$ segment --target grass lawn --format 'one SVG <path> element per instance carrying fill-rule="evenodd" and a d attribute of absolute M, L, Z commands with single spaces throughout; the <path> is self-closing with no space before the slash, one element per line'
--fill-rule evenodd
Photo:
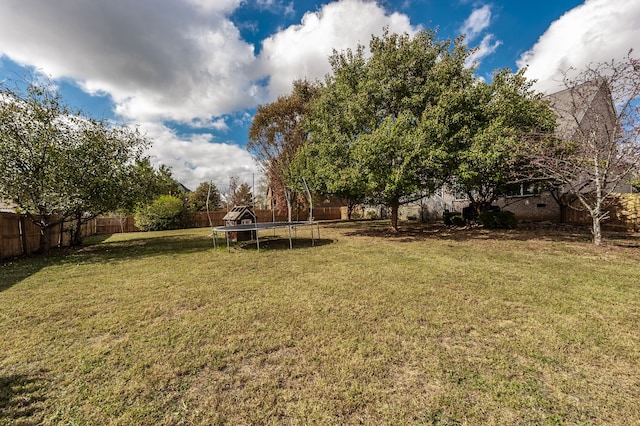
<path fill-rule="evenodd" d="M 489 232 L 477 229 L 452 231 L 437 227 L 416 225 L 396 235 L 388 235 L 382 222 L 324 224 L 316 248 L 303 239 L 294 240 L 294 251 L 282 240 L 264 240 L 260 253 L 253 246 L 213 249 L 208 229 L 116 235 L 90 239 L 85 248 L 45 258 L 28 258 L 4 264 L 0 269 L 0 424 L 143 424 L 148 425 L 207 424 L 640 424 L 640 236 L 618 235 L 603 248 L 592 247 L 588 235 L 529 231 Z M 298 236 L 308 238 L 307 232 L 299 229 Z"/>

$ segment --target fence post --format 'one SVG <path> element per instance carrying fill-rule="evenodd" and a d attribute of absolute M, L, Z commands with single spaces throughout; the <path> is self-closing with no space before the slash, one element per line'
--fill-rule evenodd
<path fill-rule="evenodd" d="M 640 229 L 640 194 L 635 194 L 633 201 L 634 220 L 633 227 L 634 232 L 638 232 Z"/>
<path fill-rule="evenodd" d="M 64 223 L 65 223 L 64 221 L 60 223 L 60 230 L 58 238 L 59 238 L 59 245 L 58 243 L 59 248 L 63 248 L 64 244 L 65 246 L 64 237 Z"/>
<path fill-rule="evenodd" d="M 3 259 L 4 239 L 5 228 L 4 223 L 4 217 L 5 217 L 4 213 L 0 213 L 0 261 Z"/>
<path fill-rule="evenodd" d="M 21 242 L 22 250 L 22 254 L 27 256 L 28 252 L 27 238 L 26 231 L 26 221 L 24 216 L 23 215 L 19 215 L 19 231 Z"/>

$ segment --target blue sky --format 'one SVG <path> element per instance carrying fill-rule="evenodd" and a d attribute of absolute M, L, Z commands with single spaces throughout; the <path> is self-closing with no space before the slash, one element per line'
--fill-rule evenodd
<path fill-rule="evenodd" d="M 192 189 L 200 182 L 212 180 L 224 190 L 231 174 L 249 182 L 258 168 L 244 148 L 251 119 L 257 105 L 267 103 L 290 91 L 292 81 L 299 78 L 322 78 L 329 70 L 327 58 L 332 49 L 354 48 L 358 43 L 366 45 L 372 34 L 380 34 L 385 26 L 394 32 L 414 33 L 423 28 L 438 28 L 439 38 L 467 35 L 468 46 L 478 48 L 476 75 L 490 80 L 493 70 L 506 67 L 516 70 L 528 64 L 528 77 L 540 80 L 536 87 L 543 92 L 558 90 L 558 71 L 624 56 L 630 48 L 640 49 L 640 0 L 345 0 L 325 1 L 273 0 L 135 0 L 86 1 L 68 0 L 3 0 L 0 4 L 0 81 L 17 78 L 26 70 L 46 76 L 59 86 L 66 101 L 92 115 L 141 128 L 154 143 L 151 153 L 154 163 L 171 166 L 175 177 Z"/>

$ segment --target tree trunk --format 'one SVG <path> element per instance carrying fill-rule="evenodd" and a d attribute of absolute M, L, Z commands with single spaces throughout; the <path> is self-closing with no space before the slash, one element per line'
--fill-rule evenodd
<path fill-rule="evenodd" d="M 560 219 L 559 223 L 565 223 L 567 222 L 568 210 L 569 206 L 565 205 L 567 204 L 559 203 L 560 215 Z"/>
<path fill-rule="evenodd" d="M 390 204 L 391 210 L 390 227 L 393 232 L 398 232 L 398 216 L 399 204 L 396 200 Z"/>
<path fill-rule="evenodd" d="M 593 243 L 598 246 L 602 244 L 601 219 L 599 215 L 594 215 L 592 219 L 592 227 Z"/>
<path fill-rule="evenodd" d="M 601 223 L 604 217 L 602 213 L 603 203 L 604 197 L 602 197 L 601 185 L 599 180 L 596 180 L 596 197 L 593 209 L 590 212 L 592 219 L 592 227 L 593 243 L 598 246 L 602 244 L 602 238 Z"/>
<path fill-rule="evenodd" d="M 75 218 L 75 225 L 73 221 L 71 227 L 70 244 L 74 247 L 78 247 L 82 245 L 82 234 L 81 236 L 82 228 L 82 216 L 81 214 Z"/>
<path fill-rule="evenodd" d="M 41 253 L 47 253 L 51 248 L 51 240 L 49 231 L 50 227 L 46 226 L 42 223 L 38 224 L 40 233 L 40 246 L 38 251 Z"/>
<path fill-rule="evenodd" d="M 288 221 L 288 222 L 292 222 L 292 208 L 291 197 L 291 193 L 285 186 L 284 192 L 287 205 Z"/>
<path fill-rule="evenodd" d="M 40 242 L 38 250 L 39 253 L 46 253 L 50 250 L 51 246 L 51 236 L 49 231 L 51 226 L 51 216 L 49 215 L 42 214 L 38 216 L 34 216 L 28 213 L 27 214 L 29 218 L 30 218 L 31 222 L 39 228 L 40 238 Z M 26 247 L 25 248 L 25 254 L 27 254 Z"/>
<path fill-rule="evenodd" d="M 569 194 L 561 194 L 559 188 L 555 188 L 555 189 L 548 190 L 550 194 L 559 207 L 559 223 L 566 223 L 568 219 L 568 212 L 571 204 L 576 198 L 569 199 Z"/>

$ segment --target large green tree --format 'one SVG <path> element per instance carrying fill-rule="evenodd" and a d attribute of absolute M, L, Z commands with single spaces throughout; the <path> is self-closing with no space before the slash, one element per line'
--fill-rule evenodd
<path fill-rule="evenodd" d="M 347 206 L 349 220 L 355 206 L 366 200 L 367 192 L 365 176 L 352 148 L 366 121 L 366 110 L 361 110 L 368 105 L 351 101 L 358 93 L 359 86 L 365 77 L 366 63 L 363 47 L 361 45 L 355 52 L 349 50 L 339 55 L 336 51 L 329 59 L 334 72 L 322 87 L 318 97 L 313 100 L 305 118 L 305 125 L 310 134 L 309 141 L 298 153 L 295 164 L 300 174 L 305 176 L 310 186 L 316 193 L 333 195 L 344 200 Z"/>
<path fill-rule="evenodd" d="M 47 251 L 51 244 L 48 228 L 66 222 L 72 224 L 74 242 L 79 242 L 81 223 L 97 215 L 134 202 L 130 198 L 137 192 L 128 190 L 149 142 L 136 131 L 123 127 L 111 127 L 106 122 L 85 117 L 79 112 L 71 110 L 56 91 L 49 87 L 30 83 L 22 90 L 4 85 L 0 88 L 0 197 L 14 202 L 41 230 L 41 250 Z"/>
<path fill-rule="evenodd" d="M 468 90 L 471 108 L 467 108 L 465 117 L 467 138 L 464 148 L 459 151 L 455 179 L 458 188 L 467 194 L 473 207 L 479 212 L 484 211 L 497 199 L 508 191 L 509 187 L 520 182 L 530 171 L 527 155 L 521 148 L 523 141 L 542 140 L 555 130 L 555 115 L 541 95 L 532 90 L 532 82 L 526 79 L 523 70 L 515 74 L 506 69 L 494 74 L 492 82 L 477 81 Z"/>
<path fill-rule="evenodd" d="M 369 201 L 384 204 L 391 208 L 391 228 L 397 230 L 399 205 L 412 200 L 412 195 L 435 189 L 441 185 L 453 167 L 454 152 L 462 146 L 467 136 L 465 114 L 471 106 L 466 88 L 473 84 L 473 71 L 463 65 L 470 54 L 461 40 L 437 40 L 435 31 L 425 30 L 413 36 L 385 33 L 380 37 L 373 36 L 369 46 L 370 55 L 366 55 L 363 46 L 354 51 L 335 52 L 330 59 L 333 72 L 326 80 L 326 87 L 318 101 L 314 102 L 309 116 L 310 150 L 316 162 L 314 169 L 320 171 L 328 189 L 343 189 L 355 196 L 361 188 Z"/>

